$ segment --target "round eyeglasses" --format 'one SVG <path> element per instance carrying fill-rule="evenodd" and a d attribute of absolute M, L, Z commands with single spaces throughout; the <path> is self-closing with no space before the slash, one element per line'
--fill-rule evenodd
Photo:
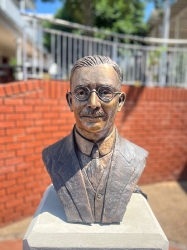
<path fill-rule="evenodd" d="M 107 86 L 102 86 L 98 88 L 98 90 L 95 89 L 91 90 L 88 87 L 84 86 L 79 86 L 75 88 L 74 92 L 72 92 L 77 99 L 81 101 L 83 101 L 89 98 L 92 92 L 94 92 L 98 95 L 99 99 L 100 99 L 105 102 L 110 102 L 117 94 L 121 94 L 121 92 L 114 92 L 114 91 L 111 87 Z"/>

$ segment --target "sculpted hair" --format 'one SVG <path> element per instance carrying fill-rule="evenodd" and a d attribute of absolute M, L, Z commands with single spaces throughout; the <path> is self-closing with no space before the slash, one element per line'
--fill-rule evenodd
<path fill-rule="evenodd" d="M 103 64 L 106 64 L 111 65 L 116 72 L 118 76 L 120 83 L 122 82 L 122 76 L 121 71 L 119 67 L 116 62 L 112 61 L 112 59 L 108 57 L 99 55 L 95 55 L 93 56 L 87 56 L 80 59 L 79 59 L 73 67 L 71 71 L 70 78 L 70 84 L 71 86 L 72 78 L 74 73 L 77 68 L 86 67 L 91 67 Z"/>

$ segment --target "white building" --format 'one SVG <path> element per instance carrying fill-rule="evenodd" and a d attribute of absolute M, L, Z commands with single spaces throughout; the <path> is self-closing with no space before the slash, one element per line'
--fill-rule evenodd
<path fill-rule="evenodd" d="M 6 61 L 7 62 L 11 58 L 17 58 L 17 60 L 22 60 L 19 58 L 21 55 L 21 44 L 23 37 L 23 32 L 25 27 L 28 38 L 28 44 L 34 41 L 34 37 L 33 35 L 26 26 L 27 25 L 26 21 L 23 20 L 23 18 L 20 13 L 20 7 L 21 5 L 27 9 L 33 10 L 35 9 L 35 5 L 33 0 L 20 1 L 18 0 L 0 0 L 0 64 Z"/>
<path fill-rule="evenodd" d="M 25 67 L 18 69 L 18 73 L 16 75 L 17 79 L 20 80 L 24 78 L 24 74 L 27 74 L 32 65 L 32 73 L 36 72 L 39 66 L 38 59 L 41 55 L 41 51 L 42 38 L 40 29 L 35 19 L 27 21 L 21 14 L 21 12 L 26 10 L 33 11 L 35 10 L 35 5 L 34 0 L 0 0 L 0 83 L 11 81 L 13 80 L 9 78 L 10 73 L 10 63 L 19 66 L 25 66 Z M 26 66 L 28 70 L 24 70 Z"/>
<path fill-rule="evenodd" d="M 168 38 L 175 39 L 187 39 L 187 0 L 175 0 L 171 7 L 170 19 L 169 30 Z M 155 9 L 152 13 L 150 18 L 148 22 L 150 29 L 148 36 L 153 37 L 162 38 L 163 36 L 163 18 L 164 16 L 163 12 Z"/>

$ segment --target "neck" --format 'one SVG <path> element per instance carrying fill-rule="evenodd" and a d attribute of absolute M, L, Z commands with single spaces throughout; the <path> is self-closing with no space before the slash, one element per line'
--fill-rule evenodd
<path fill-rule="evenodd" d="M 78 127 L 77 125 L 76 128 L 76 129 L 80 135 L 84 137 L 84 138 L 93 142 L 96 143 L 102 140 L 103 140 L 111 134 L 113 130 L 113 126 L 108 130 L 104 131 L 106 130 L 104 130 L 97 132 L 93 132 L 87 131 L 83 129 Z"/>

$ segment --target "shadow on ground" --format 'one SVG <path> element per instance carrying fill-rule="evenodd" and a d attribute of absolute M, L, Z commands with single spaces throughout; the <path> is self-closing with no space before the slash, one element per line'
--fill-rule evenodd
<path fill-rule="evenodd" d="M 179 177 L 179 181 L 178 182 L 181 187 L 182 189 L 183 187 L 183 189 L 187 194 L 187 163 L 186 163 L 183 170 L 180 175 Z"/>
<path fill-rule="evenodd" d="M 183 181 L 177 182 L 172 181 L 168 182 L 157 183 L 149 185 L 140 185 L 141 189 L 148 195 L 148 201 L 156 217 L 168 239 L 170 241 L 182 244 L 187 246 L 187 181 Z"/>

